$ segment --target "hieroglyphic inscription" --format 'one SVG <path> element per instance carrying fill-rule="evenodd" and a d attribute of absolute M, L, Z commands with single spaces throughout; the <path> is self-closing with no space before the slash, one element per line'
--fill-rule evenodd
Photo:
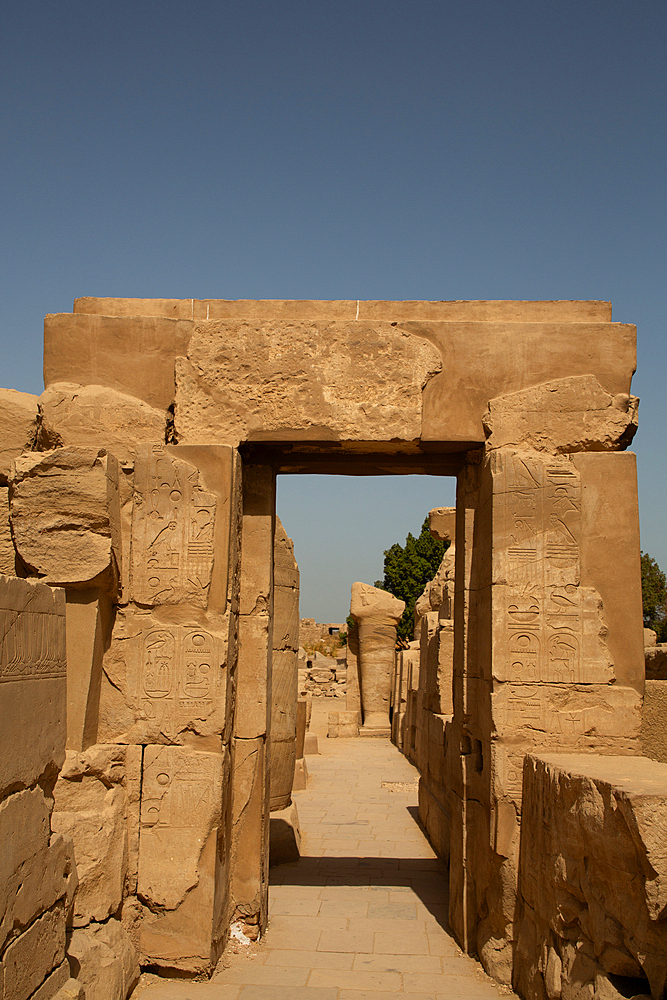
<path fill-rule="evenodd" d="M 523 683 L 579 683 L 583 682 L 582 663 L 583 608 L 580 581 L 579 553 L 581 494 L 579 477 L 572 463 L 564 459 L 546 462 L 523 456 L 505 456 L 503 473 L 504 485 L 501 516 L 507 545 L 504 550 L 505 614 L 507 667 L 506 679 Z"/>
<path fill-rule="evenodd" d="M 216 496 L 201 486 L 199 471 L 193 466 L 168 454 L 162 445 L 140 447 L 136 466 L 132 532 L 132 595 L 137 603 L 152 606 L 163 604 L 187 603 L 206 608 L 213 563 L 213 543 L 216 508 Z"/>
<path fill-rule="evenodd" d="M 132 672 L 139 683 L 139 690 L 134 694 L 144 716 L 154 722 L 164 735 L 175 735 L 194 719 L 205 720 L 216 711 L 219 680 L 222 663 L 222 641 L 203 629 L 183 626 L 152 627 L 134 638 L 134 649 L 139 669 Z"/>
<path fill-rule="evenodd" d="M 20 611 L 0 609 L 0 682 L 5 682 L 30 679 L 34 680 L 66 676 L 66 662 L 63 638 L 64 632 L 64 622 L 61 616 L 44 612 Z"/>
<path fill-rule="evenodd" d="M 215 793 L 215 782 L 211 782 L 207 759 L 191 755 L 175 754 L 173 748 L 164 748 L 149 765 L 144 767 L 141 819 L 142 827 L 156 826 L 187 829 L 199 826 L 203 817 L 210 813 Z"/>

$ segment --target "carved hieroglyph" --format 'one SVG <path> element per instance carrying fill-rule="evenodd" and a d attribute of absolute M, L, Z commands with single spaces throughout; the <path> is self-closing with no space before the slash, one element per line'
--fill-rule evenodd
<path fill-rule="evenodd" d="M 497 792 L 520 802 L 522 761 L 526 748 L 514 745 L 518 736 L 532 744 L 546 736 L 549 746 L 576 747 L 582 738 L 637 737 L 639 728 L 640 698 L 633 689 L 614 685 L 614 668 L 605 641 L 606 630 L 599 593 L 581 584 L 581 479 L 572 461 L 563 457 L 543 458 L 535 454 L 506 452 L 492 457 L 494 501 L 494 572 L 493 603 L 494 629 L 492 714 L 499 741 L 493 750 Z"/>
<path fill-rule="evenodd" d="M 172 910 L 176 909 L 191 889 L 197 885 L 202 874 L 214 874 L 200 872 L 199 863 L 205 843 L 220 821 L 222 807 L 223 755 L 193 751 L 182 747 L 148 746 L 144 749 L 139 857 L 138 893 L 152 904 Z"/>
<path fill-rule="evenodd" d="M 187 603 L 195 607 L 206 608 L 211 578 L 216 507 L 216 496 L 203 487 L 198 469 L 166 452 L 165 446 L 156 444 L 139 446 L 135 475 L 135 491 L 132 524 L 132 598 L 136 603 L 150 606 Z"/>
<path fill-rule="evenodd" d="M 100 710 L 100 737 L 107 741 L 118 740 L 147 743 L 181 742 L 187 733 L 189 738 L 223 733 L 225 721 L 225 644 L 222 636 L 200 626 L 163 622 L 146 610 L 129 608 L 119 610 L 111 646 L 104 658 L 105 675 Z"/>

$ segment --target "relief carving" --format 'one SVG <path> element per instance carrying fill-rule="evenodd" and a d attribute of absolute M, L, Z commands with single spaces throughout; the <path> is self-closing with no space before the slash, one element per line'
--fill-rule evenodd
<path fill-rule="evenodd" d="M 214 550 L 213 544 L 217 497 L 203 487 L 199 470 L 180 459 L 168 455 L 162 445 L 140 446 L 135 475 L 135 490 L 132 529 L 132 595 L 137 603 L 152 606 L 166 604 L 188 603 L 206 608 L 212 571 Z"/>

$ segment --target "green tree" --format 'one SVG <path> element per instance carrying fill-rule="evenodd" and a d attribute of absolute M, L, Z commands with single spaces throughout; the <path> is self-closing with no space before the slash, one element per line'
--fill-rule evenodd
<path fill-rule="evenodd" d="M 409 532 L 403 547 L 398 543 L 393 544 L 389 549 L 384 551 L 384 577 L 382 581 L 376 581 L 374 585 L 389 592 L 401 600 L 405 601 L 406 607 L 398 625 L 398 637 L 408 641 L 413 638 L 414 622 L 414 608 L 416 601 L 423 591 L 427 583 L 433 579 L 450 543 L 436 540 L 429 531 L 428 516 L 422 524 L 421 531 L 417 539 Z"/>
<path fill-rule="evenodd" d="M 667 641 L 667 578 L 656 561 L 647 553 L 641 553 L 641 572 L 644 627 L 652 629 L 656 632 L 658 642 Z"/>

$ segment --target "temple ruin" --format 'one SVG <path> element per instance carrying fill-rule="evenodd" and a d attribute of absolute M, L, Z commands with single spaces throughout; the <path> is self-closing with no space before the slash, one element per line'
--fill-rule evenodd
<path fill-rule="evenodd" d="M 534 1000 L 579 997 L 572 983 L 603 997 L 612 976 L 644 977 L 658 1000 L 667 982 L 664 824 L 667 766 L 641 756 L 644 661 L 636 466 L 629 446 L 637 426 L 635 327 L 612 322 L 609 302 L 451 302 L 152 300 L 82 298 L 71 313 L 46 316 L 43 395 L 1 391 L 0 497 L 3 735 L 1 760 L 6 852 L 0 955 L 5 999 L 72 997 L 81 982 L 89 999 L 125 1000 L 142 966 L 195 975 L 211 972 L 233 926 L 254 939 L 267 927 L 270 816 L 290 818 L 292 784 L 303 754 L 297 707 L 298 569 L 275 512 L 277 474 L 436 475 L 457 477 L 457 506 L 432 527 L 454 541 L 449 561 L 420 609 L 420 644 L 400 654 L 391 685 L 393 737 L 420 767 L 420 815 L 439 854 L 449 862 L 450 926 L 463 950 L 478 954 L 487 972 Z M 619 871 L 618 889 L 601 896 L 595 884 Z M 380 707 L 372 725 L 390 729 Z M 103 964 L 106 993 L 95 993 Z"/>

